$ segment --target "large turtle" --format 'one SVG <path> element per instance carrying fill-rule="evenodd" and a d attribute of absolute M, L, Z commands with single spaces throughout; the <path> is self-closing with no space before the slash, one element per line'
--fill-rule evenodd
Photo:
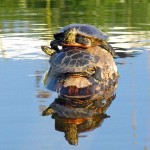
<path fill-rule="evenodd" d="M 99 88 L 96 89 L 105 89 L 109 88 L 111 82 L 111 84 L 112 84 L 116 82 L 116 78 L 118 77 L 117 68 L 115 63 L 111 54 L 104 49 L 98 46 L 90 48 L 89 48 L 88 47 L 86 51 L 82 48 L 72 47 L 68 47 L 64 48 L 61 52 L 57 53 L 56 53 L 51 57 L 50 62 L 51 66 L 49 71 L 46 75 L 44 81 L 44 83 L 49 86 L 48 87 L 49 89 L 55 91 L 62 92 L 62 86 L 67 87 L 64 89 L 68 89 L 68 91 L 72 91 L 72 87 L 76 87 L 77 89 L 85 87 L 92 87 L 87 89 L 92 89 L 95 85 Z"/>
<path fill-rule="evenodd" d="M 108 36 L 94 26 L 86 24 L 71 24 L 69 25 L 68 25 L 59 30 L 55 35 L 54 33 L 54 38 L 55 38 L 50 44 L 52 49 L 59 50 L 58 46 L 74 46 L 78 47 L 87 48 L 95 46 L 100 46 L 104 48 L 106 50 L 110 52 L 113 56 L 115 55 L 115 51 L 113 49 L 106 41 L 106 40 L 108 37 Z"/>

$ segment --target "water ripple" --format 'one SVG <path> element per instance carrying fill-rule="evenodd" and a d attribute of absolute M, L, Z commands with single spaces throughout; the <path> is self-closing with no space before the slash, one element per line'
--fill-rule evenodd
<path fill-rule="evenodd" d="M 49 45 L 49 41 L 43 40 L 38 39 L 38 38 L 23 37 L 17 36 L 15 33 L 15 36 L 1 36 L 0 45 L 0 58 L 4 58 L 19 59 L 45 59 L 46 57 L 41 50 L 40 46 L 43 45 Z"/>
<path fill-rule="evenodd" d="M 42 51 L 40 47 L 42 45 L 49 45 L 50 39 L 52 39 L 52 32 L 50 31 L 45 31 L 47 30 L 43 28 L 39 28 L 34 30 L 38 32 L 32 33 L 17 33 L 1 34 L 0 37 L 0 58 L 23 59 L 44 59 L 48 57 L 42 52 Z M 150 34 L 147 32 L 142 31 L 132 32 L 126 32 L 120 31 L 120 29 L 117 30 L 108 32 L 110 36 L 109 38 L 109 42 L 116 51 L 118 53 L 124 53 L 128 54 L 132 54 L 150 50 Z"/>

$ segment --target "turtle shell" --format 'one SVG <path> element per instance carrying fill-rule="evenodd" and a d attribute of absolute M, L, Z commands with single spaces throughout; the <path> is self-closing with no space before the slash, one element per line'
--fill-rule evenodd
<path fill-rule="evenodd" d="M 83 72 L 89 68 L 93 68 L 98 61 L 99 61 L 99 57 L 93 54 L 91 54 L 83 49 L 78 47 L 66 47 L 62 52 L 56 53 L 51 57 L 50 62 L 52 69 L 53 67 L 55 71 L 61 73 L 70 73 Z"/>
<path fill-rule="evenodd" d="M 58 33 L 54 34 L 54 38 L 59 40 L 64 38 L 65 35 L 69 30 L 74 29 L 75 29 L 80 33 L 86 36 L 95 37 L 101 40 L 105 40 L 109 37 L 107 35 L 100 30 L 95 27 L 95 26 L 87 24 L 71 24 L 69 25 L 68 25 L 59 30 Z"/>

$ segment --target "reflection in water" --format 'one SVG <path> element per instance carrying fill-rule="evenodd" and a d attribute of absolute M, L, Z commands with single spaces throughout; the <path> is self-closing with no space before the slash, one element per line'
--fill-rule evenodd
<path fill-rule="evenodd" d="M 104 40 L 100 32 L 100 36 L 98 35 L 98 31 L 95 27 L 87 25 L 75 24 L 76 25 L 67 26 L 56 34 L 54 36 L 55 39 L 50 43 L 51 47 L 43 46 L 41 47 L 43 51 L 51 57 L 50 62 L 51 66 L 49 70 L 46 74 L 44 79 L 44 83 L 48 89 L 59 93 L 59 95 L 42 114 L 43 116 L 47 115 L 51 115 L 55 120 L 55 128 L 60 131 L 65 132 L 65 137 L 67 141 L 71 144 L 76 145 L 78 144 L 78 134 L 81 132 L 92 130 L 102 123 L 103 119 L 108 117 L 105 113 L 106 110 L 110 105 L 112 101 L 115 97 L 114 93 L 116 89 L 118 81 L 118 76 L 117 67 L 113 59 L 114 53 L 112 47 Z M 59 49 L 59 46 L 62 46 L 62 49 Z"/>
<path fill-rule="evenodd" d="M 112 102 L 114 100 L 115 96 L 113 96 L 109 99 L 108 99 L 105 101 L 101 99 L 91 100 L 86 99 L 86 102 L 78 99 L 68 99 L 68 100 L 60 98 L 55 99 L 55 100 L 47 109 L 42 112 L 43 116 L 48 115 L 52 115 L 52 118 L 55 119 L 55 129 L 57 130 L 65 133 L 65 137 L 69 144 L 76 145 L 78 144 L 78 137 L 80 137 L 80 135 L 79 134 L 86 131 L 90 131 L 98 127 L 100 127 L 103 122 L 104 119 L 109 117 L 109 116 L 105 114 L 105 112 Z M 72 101 L 70 105 L 68 102 L 67 106 L 63 106 L 64 102 Z M 58 105 L 59 103 L 59 107 L 56 108 L 55 106 Z M 75 102 L 78 107 L 74 105 L 73 105 Z M 81 103 L 79 104 L 76 103 Z M 83 104 L 84 102 L 84 106 Z M 54 110 L 55 108 L 55 112 Z"/>
<path fill-rule="evenodd" d="M 49 98 L 50 97 L 50 93 L 48 91 L 42 90 L 40 89 L 40 85 L 42 78 L 43 71 L 35 71 L 36 83 L 36 91 L 37 89 L 36 93 L 37 91 L 36 97 L 39 98 Z"/>
<path fill-rule="evenodd" d="M 36 97 L 39 98 L 49 98 L 50 97 L 50 93 L 46 91 L 42 90 L 38 91 L 38 93 Z"/>
<path fill-rule="evenodd" d="M 77 118 L 71 119 L 73 118 L 67 118 L 61 117 L 56 114 L 52 115 L 52 116 L 54 120 L 55 118 L 55 129 L 58 131 L 64 132 L 65 133 L 65 137 L 69 144 L 76 145 L 78 144 L 78 137 L 80 137 L 82 136 L 78 134 L 80 133 L 92 130 L 98 127 L 100 127 L 103 122 L 105 118 L 110 117 L 105 114 L 98 114 L 90 117 L 84 118 Z"/>

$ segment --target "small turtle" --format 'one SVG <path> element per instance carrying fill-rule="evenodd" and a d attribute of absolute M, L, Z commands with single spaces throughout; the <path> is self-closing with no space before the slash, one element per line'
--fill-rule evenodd
<path fill-rule="evenodd" d="M 59 50 L 58 46 L 74 46 L 78 47 L 87 48 L 95 46 L 99 46 L 110 52 L 113 56 L 115 56 L 115 52 L 111 46 L 106 42 L 106 40 L 108 36 L 94 26 L 86 24 L 72 24 L 68 25 L 59 30 L 58 33 L 54 34 L 54 36 L 55 40 L 51 41 L 51 43 L 50 44 L 52 49 Z"/>

